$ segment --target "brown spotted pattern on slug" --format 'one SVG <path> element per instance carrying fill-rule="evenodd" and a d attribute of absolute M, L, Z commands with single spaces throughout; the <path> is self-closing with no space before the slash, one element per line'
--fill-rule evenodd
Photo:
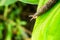
<path fill-rule="evenodd" d="M 31 20 L 37 18 L 38 15 L 39 17 L 39 15 L 44 13 L 52 7 L 57 1 L 58 0 L 49 0 L 46 4 L 39 8 L 39 10 L 33 15 L 28 16 L 31 17 L 32 17 Z"/>

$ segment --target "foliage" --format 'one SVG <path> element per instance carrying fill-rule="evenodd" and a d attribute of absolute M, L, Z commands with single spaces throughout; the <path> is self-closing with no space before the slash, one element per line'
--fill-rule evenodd
<path fill-rule="evenodd" d="M 20 1 L 24 3 L 36 5 L 38 4 L 39 0 L 12 0 L 14 1 L 10 0 L 0 0 L 0 6 L 9 6 L 7 5 L 13 4 L 18 1 Z"/>
<path fill-rule="evenodd" d="M 54 7 L 53 7 L 44 14 L 39 16 L 36 20 L 35 24 L 32 35 L 32 40 L 60 40 L 60 30 L 59 32 L 60 28 L 60 15 L 59 17 L 60 11 L 60 2 L 57 2 Z M 38 8 L 45 4 L 44 0 L 42 0 L 43 1 L 40 1 L 37 9 L 38 11 Z M 46 1 L 47 3 L 47 0 Z"/>
<path fill-rule="evenodd" d="M 14 1 L 10 0 L 1 0 L 0 2 L 0 6 L 4 6 L 2 5 L 7 6 L 16 2 L 18 0 L 12 0 Z"/>
<path fill-rule="evenodd" d="M 1 14 L 0 14 L 1 16 L 0 16 L 0 20 L 1 22 L 0 22 L 0 40 L 12 40 L 12 37 L 14 37 L 15 40 L 21 40 L 23 38 L 24 39 L 28 38 L 27 34 L 24 31 L 21 25 L 26 25 L 26 22 L 25 21 L 22 21 L 20 20 L 19 14 L 21 14 L 23 8 L 22 8 L 23 6 L 21 6 L 22 3 L 21 4 L 19 4 L 19 7 L 18 6 L 16 6 L 16 2 L 19 2 L 17 0 L 0 0 L 0 11 L 2 11 Z M 16 36 L 13 36 L 16 35 Z M 3 32 L 3 31 L 5 31 Z M 4 32 L 6 32 L 4 33 Z M 3 38 L 4 37 L 4 38 Z"/>
<path fill-rule="evenodd" d="M 25 21 L 21 21 L 20 16 L 21 12 L 22 14 L 23 6 L 27 5 L 25 4 L 38 5 L 37 10 L 45 4 L 48 0 L 0 0 L 0 9 L 1 13 L 0 18 L 1 19 L 0 26 L 0 40 L 12 40 L 12 37 L 16 38 L 14 39 L 17 40 L 22 40 L 22 37 L 24 39 L 28 38 L 27 34 L 25 33 L 21 25 L 26 25 L 26 22 Z M 36 20 L 33 31 L 32 36 L 32 40 L 59 40 L 60 38 L 60 30 L 59 32 L 60 28 L 60 14 L 59 16 L 60 10 L 60 1 L 58 0 L 59 2 L 56 3 L 54 7 L 53 7 L 44 14 L 38 17 Z M 16 5 L 16 1 L 17 2 L 21 3 L 18 5 Z M 14 37 L 15 34 L 17 36 Z M 4 37 L 4 38 L 3 39 L 3 37 Z"/>
<path fill-rule="evenodd" d="M 25 3 L 37 5 L 39 1 L 40 0 L 18 0 Z"/>

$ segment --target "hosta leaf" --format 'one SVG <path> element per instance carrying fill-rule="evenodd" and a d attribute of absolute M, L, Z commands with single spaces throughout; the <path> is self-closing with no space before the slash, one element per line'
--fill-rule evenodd
<path fill-rule="evenodd" d="M 60 3 L 59 1 L 56 5 L 44 14 L 40 16 L 36 19 L 36 21 L 33 31 L 32 36 L 32 40 L 60 40 L 60 30 L 59 32 L 60 28 Z"/>
<path fill-rule="evenodd" d="M 30 4 L 38 4 L 39 0 L 19 0 L 19 1 Z"/>
<path fill-rule="evenodd" d="M 0 6 L 7 6 L 16 2 L 18 0 L 1 0 L 0 2 Z"/>

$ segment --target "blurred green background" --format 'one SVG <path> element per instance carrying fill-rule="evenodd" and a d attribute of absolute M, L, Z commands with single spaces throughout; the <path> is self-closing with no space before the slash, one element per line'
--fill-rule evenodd
<path fill-rule="evenodd" d="M 0 40 L 31 40 L 31 37 L 32 29 L 34 25 L 35 20 L 34 20 L 30 22 L 30 18 L 28 16 L 35 13 L 36 11 L 37 6 L 38 2 L 38 0 L 33 1 L 35 0 L 0 0 Z"/>

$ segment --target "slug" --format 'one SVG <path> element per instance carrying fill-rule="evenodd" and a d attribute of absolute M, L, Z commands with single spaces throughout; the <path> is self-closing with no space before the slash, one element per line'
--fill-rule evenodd
<path fill-rule="evenodd" d="M 39 10 L 36 10 L 38 11 L 34 14 L 33 15 L 29 15 L 29 17 L 32 17 L 30 21 L 33 19 L 38 18 L 36 17 L 44 13 L 52 7 L 57 1 L 58 0 L 48 0 L 48 2 L 46 4 L 39 8 Z"/>

